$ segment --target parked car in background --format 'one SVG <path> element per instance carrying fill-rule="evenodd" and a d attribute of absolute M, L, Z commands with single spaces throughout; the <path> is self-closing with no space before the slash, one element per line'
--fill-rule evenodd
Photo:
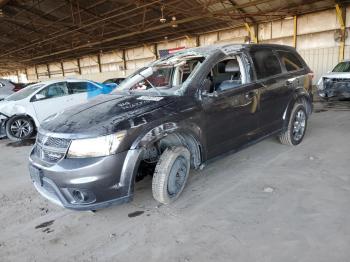
<path fill-rule="evenodd" d="M 326 99 L 334 97 L 341 98 L 350 98 L 350 60 L 346 60 L 336 65 L 334 69 L 326 74 L 321 76 L 319 80 L 317 85 L 318 93 L 322 98 Z"/>
<path fill-rule="evenodd" d="M 114 88 L 120 85 L 121 82 L 125 80 L 125 78 L 110 78 L 112 79 L 105 80 L 103 83 L 103 84 L 108 85 L 110 85 L 114 87 Z"/>
<path fill-rule="evenodd" d="M 111 95 L 102 95 L 87 103 L 68 109 L 43 122 L 39 130 L 36 142 L 30 156 L 30 174 L 35 187 L 45 197 L 53 202 L 68 208 L 79 210 L 92 210 L 132 200 L 134 193 L 134 183 L 147 174 L 153 174 L 152 189 L 154 198 L 161 203 L 169 204 L 179 197 L 186 183 L 190 168 L 198 168 L 208 161 L 230 151 L 239 149 L 269 136 L 278 136 L 281 143 L 294 146 L 302 141 L 306 130 L 308 117 L 312 111 L 312 75 L 309 68 L 294 48 L 277 45 L 265 45 L 232 45 L 201 47 L 178 52 L 156 61 L 132 74 Z"/>
<path fill-rule="evenodd" d="M 14 93 L 13 89 L 15 88 L 14 84 L 12 84 L 12 82 L 6 79 L 0 79 L 0 101 L 4 99 L 8 96 Z"/>
<path fill-rule="evenodd" d="M 66 80 L 54 80 L 31 85 L 5 98 L 5 100 L 0 102 L 0 136 L 6 136 L 10 139 L 16 141 L 27 139 L 33 137 L 43 120 L 48 117 L 69 107 L 83 103 L 89 99 L 103 93 L 109 93 L 111 89 L 102 84 L 85 80 L 80 80 L 68 79 Z"/>
<path fill-rule="evenodd" d="M 16 92 L 17 92 L 22 89 L 26 86 L 28 86 L 28 84 L 21 83 L 17 83 L 11 82 L 14 86 L 13 91 Z"/>

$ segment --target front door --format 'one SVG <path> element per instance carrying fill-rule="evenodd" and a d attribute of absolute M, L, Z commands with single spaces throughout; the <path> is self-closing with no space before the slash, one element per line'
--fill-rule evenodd
<path fill-rule="evenodd" d="M 208 157 L 211 158 L 239 147 L 255 138 L 258 127 L 259 99 L 259 90 L 261 86 L 255 83 L 250 83 L 240 55 L 231 55 L 223 58 L 211 68 L 210 72 L 206 78 L 205 82 L 208 83 L 206 89 L 202 91 L 202 107 L 205 119 L 205 129 L 207 141 Z"/>
<path fill-rule="evenodd" d="M 236 88 L 217 93 L 217 96 L 203 98 L 203 109 L 206 119 L 206 133 L 207 139 L 208 157 L 211 158 L 234 149 L 238 148 L 248 142 L 257 138 L 259 105 L 259 86 L 255 84 L 247 84 Z"/>

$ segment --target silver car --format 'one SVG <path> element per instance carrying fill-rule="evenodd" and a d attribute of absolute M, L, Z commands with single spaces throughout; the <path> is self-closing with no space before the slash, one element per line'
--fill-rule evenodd
<path fill-rule="evenodd" d="M 13 93 L 14 93 L 13 88 L 15 87 L 9 80 L 5 79 L 0 79 L 0 101 L 2 100 Z"/>
<path fill-rule="evenodd" d="M 350 60 L 345 60 L 336 65 L 333 70 L 321 76 L 319 80 L 317 85 L 318 93 L 322 98 L 326 99 L 334 97 L 339 98 L 350 98 Z"/>

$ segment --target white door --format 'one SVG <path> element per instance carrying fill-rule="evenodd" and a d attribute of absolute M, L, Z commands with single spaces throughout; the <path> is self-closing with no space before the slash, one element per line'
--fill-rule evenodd
<path fill-rule="evenodd" d="M 70 106 L 70 101 L 73 97 L 69 94 L 67 84 L 66 82 L 60 82 L 53 84 L 49 85 L 39 92 L 33 97 L 34 101 L 32 101 L 36 114 L 38 121 L 41 122 L 49 116 L 59 112 Z"/>
<path fill-rule="evenodd" d="M 80 82 L 68 82 L 68 88 L 69 92 L 71 95 L 71 103 L 72 105 L 76 105 L 84 103 L 88 101 L 88 96 L 96 92 L 102 93 L 98 90 L 100 88 L 99 87 L 89 82 L 82 81 Z"/>

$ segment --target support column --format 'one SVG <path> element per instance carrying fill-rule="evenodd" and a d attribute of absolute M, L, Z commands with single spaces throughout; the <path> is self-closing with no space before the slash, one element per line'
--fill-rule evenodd
<path fill-rule="evenodd" d="M 123 50 L 123 54 L 122 52 L 123 58 L 122 56 L 123 62 L 124 71 L 128 70 L 127 69 L 126 56 L 126 52 L 124 48 Z"/>
<path fill-rule="evenodd" d="M 198 35 L 196 35 L 196 47 L 199 47 L 200 45 L 200 36 Z"/>
<path fill-rule="evenodd" d="M 346 31 L 345 16 L 346 18 L 345 8 L 340 7 L 339 4 L 336 4 L 335 9 L 336 7 L 336 12 L 339 24 L 340 24 L 341 36 L 341 38 L 339 50 L 339 62 L 344 60 L 345 46 Z"/>
<path fill-rule="evenodd" d="M 101 54 L 99 53 L 98 52 L 97 59 L 99 70 L 100 74 L 102 72 L 101 59 Z"/>
<path fill-rule="evenodd" d="M 297 16 L 294 16 L 294 27 L 293 40 L 293 44 L 294 48 L 297 48 Z"/>
<path fill-rule="evenodd" d="M 154 52 L 156 60 L 159 59 L 158 50 L 158 46 L 156 42 L 154 45 Z"/>
<path fill-rule="evenodd" d="M 19 72 L 20 71 L 16 70 L 17 80 L 17 81 L 19 84 L 20 80 Z"/>
<path fill-rule="evenodd" d="M 80 60 L 78 57 L 77 59 L 78 71 L 81 76 L 82 73 L 80 64 Z"/>
<path fill-rule="evenodd" d="M 27 81 L 29 82 L 29 80 L 27 68 L 24 69 Z"/>
<path fill-rule="evenodd" d="M 244 24 L 248 33 L 249 33 L 250 41 L 254 43 L 258 43 L 258 39 L 257 39 L 255 30 L 247 23 Z"/>
<path fill-rule="evenodd" d="M 51 78 L 51 72 L 50 74 L 49 64 L 46 64 L 48 75 L 49 78 Z"/>
<path fill-rule="evenodd" d="M 37 80 L 39 80 L 38 72 L 37 69 L 37 65 L 33 66 L 35 67 L 35 71 Z"/>
<path fill-rule="evenodd" d="M 60 62 L 61 66 L 61 69 L 63 77 L 65 76 L 64 66 L 62 61 Z"/>

